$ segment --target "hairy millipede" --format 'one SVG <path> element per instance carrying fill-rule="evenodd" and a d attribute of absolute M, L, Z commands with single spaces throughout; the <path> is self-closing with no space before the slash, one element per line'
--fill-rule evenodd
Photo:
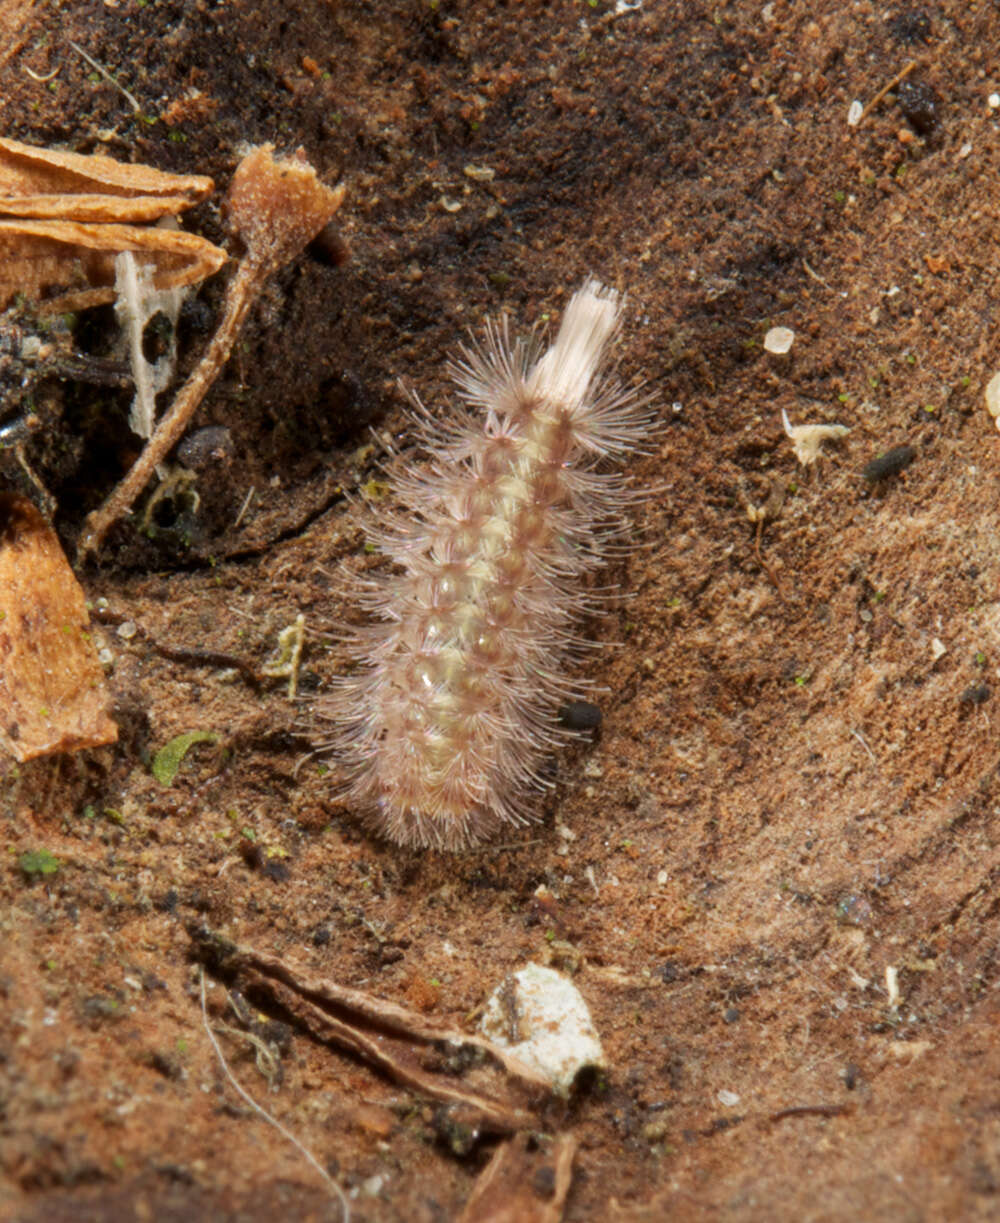
<path fill-rule="evenodd" d="M 531 816 L 531 795 L 546 785 L 539 769 L 550 750 L 574 735 L 560 721 L 558 709 L 581 694 L 565 673 L 566 656 L 585 643 L 573 625 L 600 600 L 582 590 L 580 577 L 600 566 L 630 528 L 624 512 L 637 498 L 624 476 L 601 469 L 609 458 L 627 454 L 648 434 L 653 418 L 648 399 L 599 368 L 618 327 L 622 306 L 618 293 L 590 279 L 569 300 L 556 340 L 543 354 L 535 339 L 510 341 L 506 319 L 487 325 L 483 343 L 463 348 L 450 369 L 465 405 L 445 423 L 433 418 L 415 398 L 413 418 L 427 461 L 392 473 L 392 488 L 406 510 L 380 522 L 371 536 L 396 569 L 368 584 L 362 600 L 379 622 L 350 633 L 357 669 L 338 678 L 324 711 L 339 725 L 333 744 L 348 774 L 344 797 L 360 808 L 373 829 L 402 845 L 456 850 L 476 844 L 506 823 L 521 823 Z"/>

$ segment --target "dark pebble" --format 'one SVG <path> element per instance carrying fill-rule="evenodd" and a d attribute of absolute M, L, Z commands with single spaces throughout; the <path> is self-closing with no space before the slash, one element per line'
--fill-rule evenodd
<path fill-rule="evenodd" d="M 179 901 L 179 895 L 176 889 L 171 888 L 166 891 L 155 903 L 156 908 L 167 913 L 172 913 L 175 911 Z"/>
<path fill-rule="evenodd" d="M 556 1177 L 554 1169 L 548 1166 L 544 1166 L 537 1169 L 533 1177 L 532 1186 L 536 1196 L 543 1199 L 551 1198 L 555 1192 L 556 1186 Z"/>
<path fill-rule="evenodd" d="M 572 701 L 562 706 L 559 710 L 558 714 L 560 722 L 566 727 L 573 730 L 591 730 L 599 728 L 602 722 L 602 713 L 599 707 L 586 701 Z"/>
<path fill-rule="evenodd" d="M 897 101 L 902 114 L 917 134 L 924 137 L 930 137 L 939 126 L 938 99 L 932 87 L 923 83 L 906 80 L 900 84 L 897 94 Z"/>
<path fill-rule="evenodd" d="M 870 462 L 863 468 L 862 473 L 865 480 L 873 483 L 899 473 L 909 466 L 917 454 L 913 446 L 905 444 L 893 448 Z"/>
<path fill-rule="evenodd" d="M 272 860 L 267 860 L 262 867 L 262 874 L 276 883 L 282 883 L 286 882 L 291 878 L 291 874 L 289 867 L 283 863 Z"/>
<path fill-rule="evenodd" d="M 231 432 L 228 428 L 217 426 L 209 426 L 194 431 L 186 436 L 178 446 L 177 457 L 180 463 L 194 471 L 199 471 L 212 466 L 222 466 L 230 464 L 235 452 L 235 448 Z"/>
<path fill-rule="evenodd" d="M 181 321 L 194 332 L 201 335 L 209 335 L 214 328 L 215 314 L 211 307 L 198 297 L 186 297 L 181 307 L 180 316 Z"/>
<path fill-rule="evenodd" d="M 738 1022 L 740 1018 L 740 1012 L 738 1008 L 734 1007 L 728 1007 L 723 1014 L 723 1019 L 726 1024 L 732 1024 Z"/>
<path fill-rule="evenodd" d="M 972 705 L 977 705 L 985 703 L 991 697 L 991 690 L 989 686 L 985 684 L 973 684 L 966 688 L 961 695 L 959 699 L 961 704 Z"/>

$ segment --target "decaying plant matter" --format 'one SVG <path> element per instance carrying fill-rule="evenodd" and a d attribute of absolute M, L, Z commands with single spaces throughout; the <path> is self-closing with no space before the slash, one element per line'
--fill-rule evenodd
<path fill-rule="evenodd" d="M 206 352 L 158 424 L 142 454 L 105 503 L 88 517 L 80 551 L 96 551 L 113 523 L 130 509 L 157 467 L 180 438 L 197 407 L 227 361 L 248 312 L 267 280 L 280 268 L 297 256 L 328 223 L 343 201 L 344 187 L 332 189 L 323 185 L 301 152 L 293 157 L 276 159 L 270 144 L 251 149 L 236 169 L 227 201 L 231 226 L 247 250 L 228 288 L 221 322 Z"/>
<path fill-rule="evenodd" d="M 571 1183 L 577 1140 L 571 1133 L 556 1137 L 548 1149 L 530 1150 L 526 1135 L 518 1135 L 499 1146 L 490 1161 L 480 1174 L 458 1223 L 559 1223 Z"/>
<path fill-rule="evenodd" d="M 74 577 L 54 531 L 27 498 L 0 492 L 0 744 L 21 763 L 39 756 L 114 743 L 118 728 L 109 715 L 110 699 L 91 636 L 83 591 Z"/>
<path fill-rule="evenodd" d="M 227 258 L 223 250 L 198 235 L 151 224 L 177 214 L 206 198 L 215 186 L 209 177 L 171 174 L 143 165 L 129 165 L 100 154 L 88 155 L 38 148 L 0 137 L 0 308 L 6 307 L 17 294 L 37 302 L 40 312 L 60 313 L 108 303 L 115 299 L 115 257 L 129 250 L 148 268 L 154 288 L 163 292 L 200 282 L 220 269 Z"/>
<path fill-rule="evenodd" d="M 474 1135 L 479 1132 L 511 1133 L 538 1125 L 532 1102 L 551 1090 L 548 1081 L 500 1046 L 480 1036 L 467 1034 L 399 1005 L 321 977 L 277 957 L 232 942 L 194 922 L 187 928 L 199 958 L 215 971 L 238 979 L 243 990 L 269 996 L 285 1014 L 292 1016 L 317 1039 L 350 1052 L 399 1083 L 448 1106 L 452 1125 Z"/>

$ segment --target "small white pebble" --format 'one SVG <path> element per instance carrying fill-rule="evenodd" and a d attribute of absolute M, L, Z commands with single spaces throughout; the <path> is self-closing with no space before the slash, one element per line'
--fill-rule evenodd
<path fill-rule="evenodd" d="M 668 881 L 669 876 L 666 870 L 660 870 L 657 875 L 656 880 L 658 886 L 664 886 Z"/>
<path fill-rule="evenodd" d="M 973 149 L 973 145 L 967 141 L 961 147 L 958 154 L 958 159 L 965 159 L 970 155 Z"/>
<path fill-rule="evenodd" d="M 117 635 L 124 640 L 129 640 L 135 637 L 138 631 L 137 626 L 134 621 L 126 620 L 117 627 Z"/>
<path fill-rule="evenodd" d="M 440 205 L 445 212 L 452 213 L 457 213 L 462 207 L 462 203 L 443 195 L 440 198 Z"/>
<path fill-rule="evenodd" d="M 780 326 L 769 329 L 764 338 L 763 345 L 765 350 L 776 355 L 784 355 L 789 352 L 793 344 L 795 337 L 794 331 L 789 328 Z"/>
<path fill-rule="evenodd" d="M 717 1093 L 716 1097 L 719 1103 L 725 1107 L 729 1108 L 737 1106 L 740 1102 L 740 1097 L 737 1093 L 724 1089 L 720 1089 Z"/>
<path fill-rule="evenodd" d="M 862 103 L 856 99 L 851 102 L 848 112 L 847 119 L 848 126 L 853 127 L 857 127 L 860 122 L 864 109 Z"/>
<path fill-rule="evenodd" d="M 1000 417 L 1000 371 L 990 379 L 985 389 L 985 398 L 987 410 L 992 417 Z"/>
<path fill-rule="evenodd" d="M 897 1008 L 901 1000 L 898 981 L 898 970 L 895 966 L 889 965 L 885 971 L 885 979 L 889 1005 L 892 1008 Z"/>
<path fill-rule="evenodd" d="M 994 110 L 1000 108 L 1000 94 L 996 93 L 991 93 L 988 98 L 988 104 L 990 108 Z"/>
<path fill-rule="evenodd" d="M 932 656 L 935 662 L 948 652 L 946 647 L 938 637 L 932 638 L 931 647 Z"/>

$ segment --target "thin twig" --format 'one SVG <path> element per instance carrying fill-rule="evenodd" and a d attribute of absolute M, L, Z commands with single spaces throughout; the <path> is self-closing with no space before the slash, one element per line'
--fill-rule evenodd
<path fill-rule="evenodd" d="M 864 108 L 855 126 L 859 128 L 868 115 L 887 94 L 904 80 L 918 65 L 918 61 L 912 60 L 875 95 Z"/>
<path fill-rule="evenodd" d="M 860 732 L 853 728 L 849 728 L 851 735 L 855 737 L 863 747 L 868 754 L 873 764 L 877 764 L 877 759 L 872 750 Z"/>
<path fill-rule="evenodd" d="M 231 529 L 235 530 L 239 527 L 244 517 L 248 510 L 256 492 L 256 488 L 252 484 L 244 500 Z"/>
<path fill-rule="evenodd" d="M 754 541 L 755 554 L 758 562 L 770 579 L 781 602 L 788 604 L 787 599 L 777 576 L 768 562 L 764 559 L 760 547 L 764 518 L 762 517 L 757 519 Z"/>
<path fill-rule="evenodd" d="M 333 1190 L 340 1202 L 343 1214 L 343 1223 L 350 1223 L 350 1206 L 343 1190 L 299 1139 L 252 1098 L 237 1080 L 230 1069 L 223 1053 L 209 1022 L 207 1012 L 204 968 L 200 966 L 200 988 L 203 1025 L 209 1040 L 228 1080 L 248 1106 L 292 1144 L 313 1167 Z"/>
<path fill-rule="evenodd" d="M 774 1122 L 793 1117 L 811 1116 L 834 1117 L 843 1115 L 852 1111 L 851 1106 L 847 1104 L 832 1104 L 830 1105 L 806 1105 L 789 1107 L 771 1114 L 767 1120 Z"/>
<path fill-rule="evenodd" d="M 39 83 L 47 83 L 54 79 L 60 71 L 62 66 L 61 64 L 47 74 L 41 75 L 33 71 L 29 66 L 25 65 L 24 68 L 25 73 L 33 80 Z"/>
<path fill-rule="evenodd" d="M 819 283 L 832 292 L 836 292 L 830 284 L 812 268 L 808 261 L 803 257 L 801 261 L 804 270 L 810 278 Z"/>
<path fill-rule="evenodd" d="M 101 77 L 120 92 L 130 104 L 136 114 L 142 114 L 142 108 L 138 100 L 97 61 L 76 43 L 71 40 L 67 40 L 70 46 L 89 64 L 99 73 Z"/>

